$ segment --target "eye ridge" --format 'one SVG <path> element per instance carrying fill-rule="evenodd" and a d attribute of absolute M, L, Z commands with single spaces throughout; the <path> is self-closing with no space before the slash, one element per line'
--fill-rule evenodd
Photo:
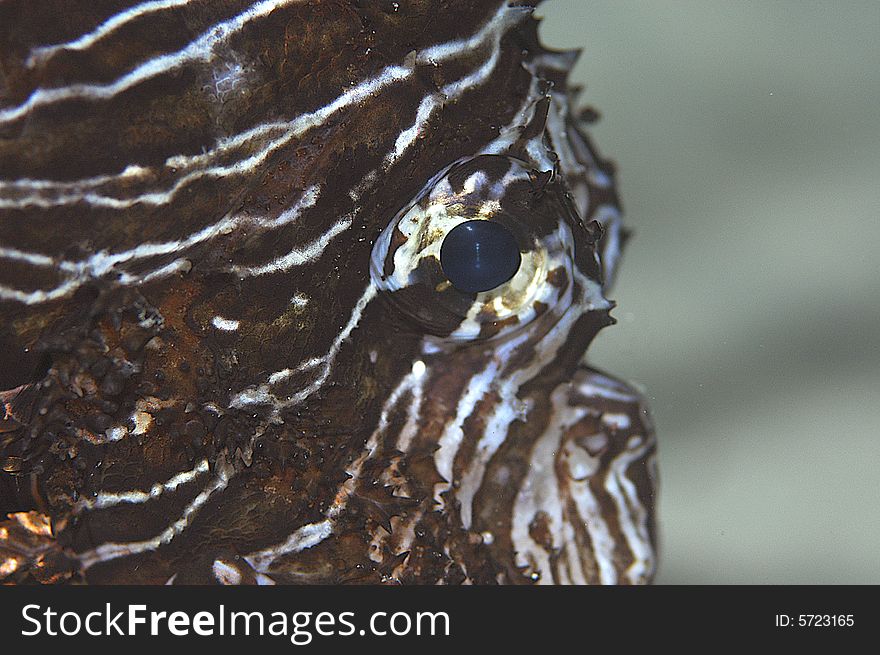
<path fill-rule="evenodd" d="M 512 232 L 502 224 L 494 221 L 475 219 L 461 223 L 455 227 L 445 236 L 440 252 L 440 261 L 443 272 L 455 288 L 465 293 L 477 293 L 489 291 L 498 287 L 512 279 L 519 269 L 522 261 L 520 247 Z"/>

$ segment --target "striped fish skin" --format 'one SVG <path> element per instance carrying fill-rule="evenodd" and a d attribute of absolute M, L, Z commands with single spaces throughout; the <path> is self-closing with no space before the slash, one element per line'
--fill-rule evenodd
<path fill-rule="evenodd" d="M 578 53 L 550 51 L 539 44 L 533 2 L 394 2 L 194 0 L 7 0 L 0 5 L 0 385 L 1 511 L 12 513 L 0 526 L 0 575 L 13 582 L 293 584 L 306 583 L 524 584 L 645 583 L 655 572 L 655 441 L 649 414 L 635 389 L 587 365 L 584 355 L 597 332 L 612 322 L 607 294 L 625 237 L 612 169 L 595 151 L 573 106 L 578 92 L 565 81 Z M 448 288 L 433 253 L 450 226 L 471 218 L 510 222 L 525 262 L 510 284 L 471 297 Z M 401 240 L 440 217 L 420 248 Z M 404 217 L 415 227 L 395 231 Z"/>

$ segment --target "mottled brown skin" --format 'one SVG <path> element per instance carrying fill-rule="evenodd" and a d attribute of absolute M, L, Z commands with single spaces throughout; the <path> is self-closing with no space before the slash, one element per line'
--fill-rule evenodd
<path fill-rule="evenodd" d="M 35 544 L 9 542 L 35 562 L 51 554 L 51 577 L 24 566 L 8 580 L 162 583 L 216 583 L 210 567 L 218 557 L 241 566 L 245 582 L 255 579 L 239 556 L 283 540 L 298 525 L 319 521 L 338 495 L 347 467 L 364 448 L 392 388 L 409 370 L 424 335 L 420 327 L 385 301 L 367 305 L 355 338 L 343 343 L 328 383 L 301 404 L 275 416 L 267 407 L 228 408 L 233 392 L 262 381 L 269 373 L 325 352 L 366 285 L 371 245 L 398 209 L 445 163 L 470 155 L 477 144 L 493 139 L 526 99 L 531 78 L 521 65 L 523 53 L 540 51 L 531 17 L 505 35 L 492 83 L 446 105 L 430 124 L 430 138 L 419 140 L 354 203 L 348 192 L 369 170 L 380 167 L 394 137 L 411 125 L 420 99 L 472 65 L 467 57 L 418 68 L 415 77 L 362 103 L 345 108 L 281 148 L 250 174 L 205 178 L 191 182 L 167 205 L 134 204 L 123 211 L 80 203 L 0 210 L 0 244 L 70 261 L 184 237 L 228 215 L 277 216 L 313 184 L 321 184 L 320 208 L 301 221 L 268 232 L 251 223 L 184 250 L 186 264 L 175 275 L 131 286 L 115 284 L 113 274 L 89 280 L 70 295 L 35 306 L 0 300 L 0 374 L 5 416 L 0 427 L 0 513 L 34 510 L 51 517 L 52 535 Z M 218 140 L 257 124 L 321 108 L 346 88 L 428 46 L 475 30 L 495 9 L 490 2 L 408 2 L 396 12 L 389 3 L 328 1 L 287 7 L 229 41 L 228 57 L 247 64 L 249 83 L 225 98 L 204 91 L 211 73 L 205 65 L 186 66 L 100 102 L 71 100 L 45 106 L 0 127 L 0 178 L 75 179 L 117 174 L 128 161 L 153 169 L 150 177 L 113 187 L 118 198 L 140 193 L 175 177 L 165 160 L 173 154 L 197 155 Z M 501 538 L 492 551 L 473 534 L 498 526 L 493 507 L 507 504 L 503 487 L 487 495 L 472 531 L 461 530 L 454 512 L 430 512 L 434 483 L 441 481 L 432 461 L 437 432 L 469 381 L 458 372 L 478 369 L 488 354 L 479 343 L 452 353 L 440 368 L 417 444 L 404 455 L 384 443 L 382 456 L 368 461 L 332 539 L 278 561 L 272 577 L 287 583 L 531 582 L 511 566 L 512 546 Z M 38 87 L 113 80 L 138 60 L 175 48 L 247 3 L 202 1 L 163 19 L 163 30 L 128 25 L 124 39 L 109 39 L 86 52 L 60 53 L 31 70 L 21 64 L 33 44 L 58 43 L 92 29 L 121 3 L 11 0 L 0 5 L 0 105 L 20 104 Z M 77 513 L 72 508 L 98 491 L 140 490 L 194 467 L 201 458 L 237 471 L 224 492 L 201 509 L 186 530 L 160 549 L 102 562 L 82 573 L 72 556 L 107 542 L 138 541 L 160 533 L 203 488 L 199 483 L 141 505 Z M 547 420 L 545 391 L 574 374 L 591 339 L 610 320 L 606 313 L 585 315 L 555 365 L 524 389 L 539 409 L 504 443 L 512 463 Z M 228 265 L 258 265 L 315 239 L 358 205 L 352 228 L 317 261 L 282 274 L 243 278 L 229 272 Z M 371 536 L 380 526 L 393 535 L 400 521 L 420 507 L 424 512 L 411 553 L 391 556 L 392 539 L 381 565 L 369 557 Z M 63 272 L 12 261 L 0 268 L 0 284 L 23 290 L 50 288 L 64 280 Z M 154 405 L 149 433 L 103 444 L 95 443 L 111 426 L 123 424 L 145 397 Z M 133 276 L 181 257 L 178 252 L 119 265 Z M 408 481 L 409 496 L 400 497 L 392 480 L 376 482 L 388 466 Z M 235 316 L 242 327 L 231 333 L 211 328 L 213 316 Z M 305 308 L 289 303 L 296 291 L 313 298 Z M 371 362 L 370 352 L 394 353 Z M 627 408 L 640 423 L 639 408 Z"/>

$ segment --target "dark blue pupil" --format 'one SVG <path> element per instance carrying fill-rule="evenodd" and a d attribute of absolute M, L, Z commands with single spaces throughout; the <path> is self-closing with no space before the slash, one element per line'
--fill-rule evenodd
<path fill-rule="evenodd" d="M 473 293 L 491 290 L 510 280 L 520 267 L 521 257 L 518 245 L 511 231 L 499 223 L 488 220 L 471 220 L 458 225 L 447 234 L 441 247 L 440 259 L 443 272 L 455 288 L 466 293 Z"/>

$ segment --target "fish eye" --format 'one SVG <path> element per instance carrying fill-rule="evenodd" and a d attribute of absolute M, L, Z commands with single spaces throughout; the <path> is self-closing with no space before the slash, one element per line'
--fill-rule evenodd
<path fill-rule="evenodd" d="M 464 293 L 484 292 L 498 287 L 512 278 L 520 267 L 521 257 L 518 244 L 510 230 L 500 223 L 487 220 L 470 220 L 456 226 L 444 238 L 440 252 L 441 268 L 453 286 Z"/>
<path fill-rule="evenodd" d="M 370 269 L 373 282 L 392 304 L 427 333 L 460 341 L 494 338 L 516 331 L 547 313 L 563 311 L 571 301 L 574 241 L 567 217 L 572 215 L 564 190 L 536 182 L 547 178 L 524 162 L 506 155 L 482 155 L 458 162 L 437 174 L 388 224 L 373 247 Z"/>

